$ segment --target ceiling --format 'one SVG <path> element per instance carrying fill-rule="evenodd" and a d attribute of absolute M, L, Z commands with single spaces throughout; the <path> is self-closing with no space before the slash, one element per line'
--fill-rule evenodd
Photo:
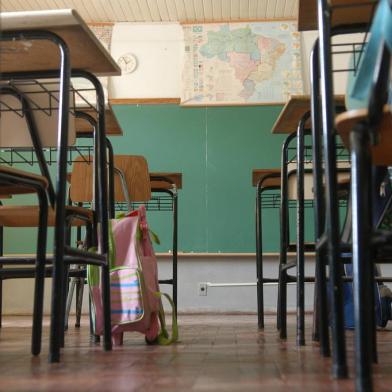
<path fill-rule="evenodd" d="M 0 0 L 1 11 L 14 11 L 60 9 L 71 8 L 76 9 L 87 23 L 102 22 L 173 22 L 177 21 L 186 22 L 229 21 L 270 19 L 277 19 L 281 18 L 290 19 L 297 17 L 298 9 L 298 0 Z"/>

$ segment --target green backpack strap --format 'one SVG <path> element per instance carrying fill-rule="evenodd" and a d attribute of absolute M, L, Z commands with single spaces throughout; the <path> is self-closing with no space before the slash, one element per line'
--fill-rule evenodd
<path fill-rule="evenodd" d="M 168 300 L 171 306 L 172 310 L 172 336 L 169 335 L 166 325 L 164 309 L 161 300 L 160 303 L 159 318 L 161 325 L 161 331 L 157 339 L 157 344 L 162 345 L 170 345 L 178 340 L 178 327 L 177 320 L 174 303 L 170 296 L 167 294 L 158 292 L 157 294 L 160 298 L 163 296 Z"/>

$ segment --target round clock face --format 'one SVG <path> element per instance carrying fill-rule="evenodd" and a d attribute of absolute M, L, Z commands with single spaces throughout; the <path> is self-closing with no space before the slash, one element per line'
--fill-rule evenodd
<path fill-rule="evenodd" d="M 136 56 L 132 53 L 126 53 L 118 58 L 117 62 L 124 74 L 125 73 L 131 73 L 135 71 L 137 67 L 138 64 Z"/>

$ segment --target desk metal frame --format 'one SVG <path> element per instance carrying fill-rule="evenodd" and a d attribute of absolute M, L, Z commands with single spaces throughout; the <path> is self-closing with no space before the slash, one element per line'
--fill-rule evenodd
<path fill-rule="evenodd" d="M 0 41 L 23 40 L 27 39 L 34 40 L 47 40 L 52 42 L 58 47 L 60 54 L 60 66 L 58 71 L 16 72 L 4 73 L 0 76 L 2 80 L 35 78 L 60 78 L 58 137 L 56 193 L 55 203 L 56 209 L 56 218 L 53 273 L 52 286 L 53 285 L 49 358 L 50 362 L 60 362 L 60 348 L 63 342 L 64 306 L 63 301 L 65 289 L 64 282 L 66 255 L 70 256 L 73 264 L 80 263 L 83 258 L 85 263 L 89 263 L 101 266 L 102 282 L 102 294 L 105 312 L 104 319 L 104 350 L 112 350 L 111 336 L 110 305 L 110 290 L 108 252 L 108 219 L 107 186 L 105 144 L 105 124 L 104 119 L 105 109 L 103 89 L 98 79 L 90 73 L 85 71 L 71 71 L 69 49 L 63 39 L 52 32 L 40 30 L 25 30 L 21 31 L 4 31 L 0 37 Z M 101 254 L 96 254 L 73 249 L 65 245 L 65 233 L 66 173 L 68 129 L 69 91 L 71 75 L 85 78 L 91 82 L 96 90 L 97 95 L 98 125 L 95 141 L 97 148 L 97 160 L 99 164 L 97 181 L 99 190 L 97 204 L 98 220 L 101 226 Z"/>

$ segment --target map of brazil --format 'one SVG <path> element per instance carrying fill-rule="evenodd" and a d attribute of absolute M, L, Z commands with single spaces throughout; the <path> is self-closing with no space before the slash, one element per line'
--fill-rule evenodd
<path fill-rule="evenodd" d="M 301 66 L 300 34 L 296 30 L 295 22 L 259 22 L 257 23 L 243 23 L 188 25 L 183 25 L 184 31 L 185 49 L 181 104 L 185 105 L 281 103 L 286 102 L 289 96 L 303 93 Z"/>

